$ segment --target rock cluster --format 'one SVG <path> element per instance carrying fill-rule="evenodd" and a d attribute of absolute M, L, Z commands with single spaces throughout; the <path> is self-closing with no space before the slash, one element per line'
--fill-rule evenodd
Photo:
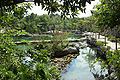
<path fill-rule="evenodd" d="M 51 60 L 52 64 L 56 66 L 57 66 L 60 71 L 66 68 L 67 64 L 69 64 L 71 61 L 72 60 L 79 55 L 77 54 L 68 54 L 68 55 L 61 58 L 55 58 Z"/>

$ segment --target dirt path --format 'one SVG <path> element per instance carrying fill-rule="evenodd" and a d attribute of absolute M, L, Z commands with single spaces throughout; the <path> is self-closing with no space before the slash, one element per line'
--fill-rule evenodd
<path fill-rule="evenodd" d="M 89 32 L 84 33 L 87 34 L 92 35 L 90 36 L 94 38 L 98 41 L 103 41 L 104 43 L 105 39 L 105 36 L 100 35 L 100 38 L 98 40 L 98 32 L 96 36 L 95 33 Z M 107 37 L 106 39 L 106 43 L 107 42 L 106 46 L 110 46 L 111 48 L 111 50 L 116 50 L 116 43 L 114 42 L 109 41 Z M 118 50 L 120 50 L 120 44 L 118 42 L 117 45 Z"/>
<path fill-rule="evenodd" d="M 110 46 L 111 48 L 111 50 L 116 50 L 116 43 L 114 42 L 109 41 L 107 37 L 106 39 L 106 43 L 107 42 L 106 46 Z M 100 39 L 97 38 L 97 41 L 105 41 L 105 36 L 100 35 Z M 117 48 L 120 49 L 120 44 L 118 42 L 117 44 Z"/>

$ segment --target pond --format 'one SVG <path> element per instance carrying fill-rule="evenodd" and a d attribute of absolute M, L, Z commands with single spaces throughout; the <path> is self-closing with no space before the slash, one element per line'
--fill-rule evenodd
<path fill-rule="evenodd" d="M 96 80 L 94 75 L 92 74 L 97 74 L 95 73 L 102 75 L 100 74 L 105 75 L 107 72 L 107 70 L 106 70 L 102 72 L 101 71 L 101 67 L 99 62 L 94 64 L 93 66 L 92 63 L 94 63 L 95 59 L 95 51 L 88 47 L 84 47 L 86 48 L 81 48 L 79 53 L 80 53 L 79 57 L 78 55 L 77 58 L 73 59 L 71 63 L 69 64 L 68 65 L 65 70 L 61 73 L 61 80 Z"/>
<path fill-rule="evenodd" d="M 107 74 L 107 70 L 102 71 L 100 64 L 100 62 L 98 62 L 92 65 L 92 62 L 93 64 L 96 58 L 95 53 L 95 51 L 94 50 L 88 47 L 87 46 L 86 42 L 78 42 L 82 44 L 81 45 L 79 51 L 80 51 L 78 56 L 76 56 L 78 57 L 74 59 L 70 62 L 71 63 L 67 65 L 66 69 L 62 71 L 61 76 L 61 80 L 96 80 L 95 78 L 95 74 L 98 74 L 103 75 Z M 23 50 L 27 50 L 33 46 L 22 45 L 18 45 L 18 49 L 19 48 Z M 27 56 L 26 59 L 30 60 Z M 74 39 L 76 38 L 72 38 L 70 37 L 68 38 Z"/>
<path fill-rule="evenodd" d="M 52 39 L 52 35 L 40 35 L 38 36 L 20 36 L 14 37 L 14 41 L 21 41 L 25 40 L 29 41 L 34 40 L 51 40 Z"/>
<path fill-rule="evenodd" d="M 25 41 L 26 39 L 26 41 L 39 40 L 51 40 L 53 37 L 53 35 L 47 34 L 40 34 L 42 35 L 32 36 L 17 36 L 13 37 L 14 41 Z M 71 33 L 70 35 L 69 33 L 68 37 L 67 35 L 68 39 L 78 39 L 82 37 L 80 35 Z"/>

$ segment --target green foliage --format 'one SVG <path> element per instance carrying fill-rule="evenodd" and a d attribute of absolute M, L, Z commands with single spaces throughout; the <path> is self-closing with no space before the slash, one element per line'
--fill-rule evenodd
<path fill-rule="evenodd" d="M 18 25 L 21 25 L 20 29 L 25 30 L 25 31 L 30 33 L 33 34 L 41 34 L 45 32 L 51 33 L 57 30 L 58 31 L 62 31 L 81 30 L 81 32 L 85 30 L 84 29 L 88 28 L 87 30 L 91 29 L 87 27 L 85 27 L 85 25 L 86 23 L 82 21 L 84 20 L 79 18 L 69 19 L 71 18 L 65 19 L 64 20 L 60 17 L 61 16 L 57 14 L 55 15 L 43 15 L 39 16 L 35 14 L 32 13 L 31 15 L 28 15 L 21 20 L 20 19 L 20 24 Z M 50 31 L 52 32 L 47 32 Z"/>
<path fill-rule="evenodd" d="M 113 42 L 115 42 L 115 36 L 109 35 L 108 37 L 108 41 L 109 40 Z"/>
<path fill-rule="evenodd" d="M 105 42 L 101 41 L 97 41 L 96 44 L 98 46 L 104 46 Z"/>
<path fill-rule="evenodd" d="M 37 50 L 37 49 L 33 47 L 34 48 L 29 48 L 29 50 L 25 49 L 26 50 L 22 50 L 18 48 L 15 48 L 18 46 L 14 44 L 13 40 L 9 37 L 3 38 L 5 34 L 5 32 L 3 36 L 3 33 L 0 38 L 0 43 L 1 41 L 0 48 L 0 57 L 1 55 L 0 60 L 0 79 L 3 80 L 39 80 L 37 79 L 42 80 L 49 80 L 58 79 L 59 77 L 59 73 L 55 67 L 50 64 L 50 60 L 48 53 L 46 49 L 41 49 Z M 30 57 L 30 60 L 27 61 L 25 57 L 27 57 L 25 56 Z M 8 35 L 7 33 L 6 35 Z"/>
<path fill-rule="evenodd" d="M 52 48 L 53 53 L 55 51 L 63 50 L 66 46 L 68 43 L 66 40 L 67 39 L 69 34 L 65 32 L 63 33 L 61 33 L 57 32 L 53 34 L 52 43 L 53 41 L 52 45 L 53 43 Z"/>
<path fill-rule="evenodd" d="M 79 11 L 85 12 L 85 10 L 86 3 L 89 3 L 90 5 L 91 1 L 95 1 L 93 0 L 60 0 L 62 1 L 50 0 L 48 1 L 44 0 L 40 1 L 42 0 L 34 0 L 34 3 L 42 6 L 42 9 L 47 10 L 49 14 L 50 13 L 54 13 L 58 11 L 59 12 L 61 12 L 61 16 L 64 17 L 67 15 L 71 15 L 73 18 L 78 12 Z M 0 3 L 1 7 L 0 5 L 0 9 L 5 8 L 6 9 L 7 7 L 7 10 L 11 10 L 9 9 L 13 8 L 13 6 L 19 3 L 26 2 L 26 0 L 1 0 Z M 30 1 L 28 0 L 27 0 L 28 2 Z"/>
<path fill-rule="evenodd" d="M 109 51 L 107 54 L 108 61 L 109 65 L 111 65 L 114 70 L 113 73 L 115 74 L 111 77 L 117 78 L 119 80 L 120 78 L 120 72 L 119 74 L 120 68 L 120 51 L 118 50 L 114 51 L 113 53 L 113 51 Z"/>
<path fill-rule="evenodd" d="M 19 48 L 14 42 L 13 37 L 15 36 L 28 35 L 28 33 L 23 30 L 22 26 L 21 21 L 25 15 L 24 13 L 26 10 L 22 9 L 25 7 L 23 6 L 17 6 L 13 12 L 5 12 L 4 15 L 0 15 L 0 23 L 1 21 L 0 28 L 0 80 L 54 80 L 59 79 L 59 72 L 56 67 L 51 65 L 50 60 L 49 54 L 47 50 L 44 48 L 35 49 L 37 48 L 27 44 L 29 48 L 22 49 L 25 47 Z"/>
<path fill-rule="evenodd" d="M 101 51 L 104 52 L 102 53 L 100 53 L 104 55 L 100 56 L 102 57 L 101 58 L 97 58 L 96 62 L 100 61 L 101 62 L 101 66 L 103 70 L 106 69 L 108 69 L 108 75 L 110 76 L 106 76 L 108 77 L 104 80 L 108 79 L 113 80 L 119 80 L 120 78 L 120 72 L 119 74 L 120 68 L 120 59 L 119 61 L 120 57 L 120 51 L 119 50 L 111 51 L 110 50 L 108 46 L 107 48 L 103 46 L 101 42 L 98 44 L 100 44 L 99 47 L 101 44 Z M 106 56 L 106 60 L 102 60 L 102 58 L 104 56 Z M 104 54 L 103 54 L 103 53 L 104 53 L 106 54 Z"/>
<path fill-rule="evenodd" d="M 98 25 L 100 30 L 106 34 L 107 32 L 107 34 L 112 33 L 110 34 L 116 36 L 117 33 L 119 33 L 119 28 L 118 27 L 120 24 L 120 15 L 119 17 L 120 9 L 119 11 L 120 5 L 120 1 L 118 0 L 110 1 L 112 0 L 100 0 L 101 4 L 97 5 L 96 8 L 96 9 L 93 13 L 93 14 L 96 18 L 96 22 L 98 22 L 96 24 Z"/>

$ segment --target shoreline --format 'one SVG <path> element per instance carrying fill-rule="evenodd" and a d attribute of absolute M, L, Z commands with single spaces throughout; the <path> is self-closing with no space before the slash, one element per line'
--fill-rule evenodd
<path fill-rule="evenodd" d="M 55 66 L 61 71 L 65 70 L 68 64 L 80 54 L 68 54 L 68 55 L 61 58 L 57 58 L 51 59 L 52 66 L 53 65 Z"/>

